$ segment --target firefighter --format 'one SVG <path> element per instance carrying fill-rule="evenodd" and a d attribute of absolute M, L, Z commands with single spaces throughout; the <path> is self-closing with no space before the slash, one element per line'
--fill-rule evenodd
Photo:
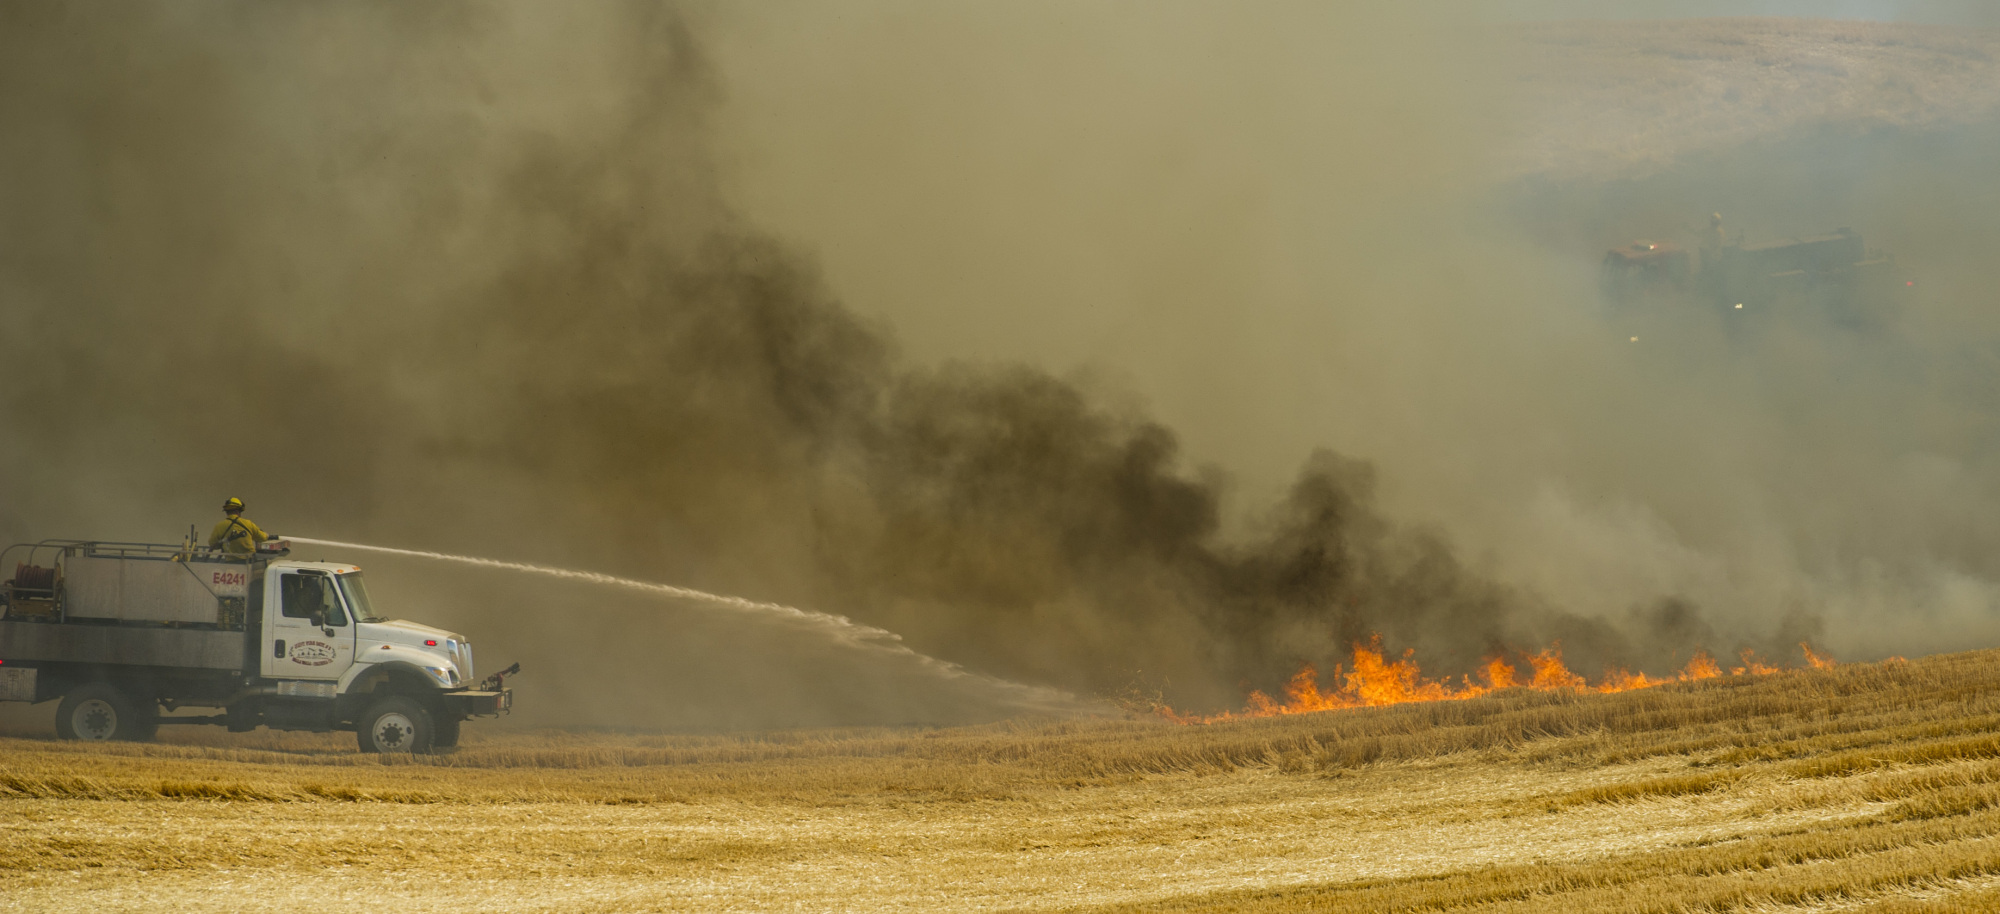
<path fill-rule="evenodd" d="M 231 497 L 222 505 L 226 517 L 215 526 L 208 541 L 209 548 L 221 548 L 230 553 L 243 554 L 253 553 L 257 546 L 270 538 L 254 522 L 241 516 L 245 504 L 238 498 Z"/>

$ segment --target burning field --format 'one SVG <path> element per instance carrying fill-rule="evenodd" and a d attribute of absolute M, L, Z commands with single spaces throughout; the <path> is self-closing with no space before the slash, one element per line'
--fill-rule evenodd
<path fill-rule="evenodd" d="M 1287 682 L 1281 702 L 1260 691 L 1253 691 L 1244 711 L 1192 717 L 1161 705 L 1156 711 L 1167 719 L 1182 723 L 1211 723 L 1226 720 L 1476 698 L 1514 688 L 1548 692 L 1593 692 L 1607 694 L 1729 676 L 1768 675 L 1781 670 L 1760 660 L 1751 649 L 1742 651 L 1739 664 L 1724 670 L 1708 652 L 1699 651 L 1671 678 L 1658 678 L 1625 670 L 1609 670 L 1595 683 L 1567 669 L 1558 644 L 1521 658 L 1527 671 L 1504 657 L 1490 657 L 1481 667 L 1476 682 L 1473 675 L 1461 676 L 1459 683 L 1425 678 L 1414 660 L 1415 649 L 1407 649 L 1400 659 L 1387 659 L 1378 636 L 1365 645 L 1354 646 L 1351 669 L 1336 667 L 1331 679 L 1338 687 L 1323 690 L 1317 669 L 1308 663 Z M 1803 643 L 1798 646 L 1809 667 L 1829 670 L 1835 661 Z"/>
<path fill-rule="evenodd" d="M 2000 910 L 2000 320 L 1999 31 L 1970 3 L 1956 25 L 1772 20 L 1497 22 L 1430 4 L 999 3 L 197 3 L 0 6 L 0 533 L 6 540 L 174 541 L 202 506 L 235 494 L 303 560 L 365 561 L 376 607 L 476 641 L 482 673 L 520 661 L 510 719 L 475 722 L 441 755 L 358 755 L 339 718 L 218 716 L 307 728 L 235 734 L 175 724 L 156 742 L 50 742 L 48 706 L 0 708 L 0 910 L 717 910 L 1935 912 Z M 224 651 L 216 700 L 336 701 L 275 679 L 260 643 L 257 674 Z"/>
<path fill-rule="evenodd" d="M 1737 668 L 1808 666 L 1800 643 L 1860 662 L 2000 644 L 2000 550 L 1990 480 L 2000 477 L 1991 302 L 1997 37 L 1974 28 L 1796 21 L 1452 24 L 1407 11 L 1277 3 L 1250 17 L 1186 3 L 1134 24 L 1108 9 L 800 8 L 791 16 L 613 0 L 558 17 L 526 2 L 429 16 L 395 7 L 216 3 L 197 11 L 8 13 L 0 53 L 0 283 L 13 330 L 0 337 L 0 534 L 168 542 L 216 492 L 245 496 L 262 526 L 368 570 L 397 613 L 469 635 L 485 659 L 523 664 L 517 713 L 539 727 L 683 730 L 995 721 L 1024 707 L 1006 683 L 1090 698 L 1139 688 L 1183 716 L 1213 718 L 1257 691 L 1292 709 L 1376 705 L 1375 689 L 1466 699 L 1490 688 L 1654 685 Z M 1739 245 L 1848 225 L 1901 281 L 1860 330 L 1825 315 L 1610 309 L 1598 292 L 1604 250 L 1643 236 L 1693 249 L 1715 211 Z M 218 437 L 252 455 L 216 460 Z M 1793 268 L 1787 288 L 1826 284 Z"/>
<path fill-rule="evenodd" d="M 0 906 L 31 911 L 230 910 L 307 906 L 316 911 L 451 910 L 505 903 L 510 911 L 774 910 L 1271 911 L 1990 911 L 2000 896 L 2000 653 L 1988 651 L 1901 661 L 1713 677 L 1606 695 L 1586 688 L 1500 689 L 1480 697 L 1183 726 L 1149 716 L 934 729 L 848 729 L 689 737 L 522 731 L 473 736 L 453 755 L 390 764 L 353 754 L 345 739 L 296 735 L 181 737 L 160 745 L 81 746 L 15 739 L 0 743 Z"/>

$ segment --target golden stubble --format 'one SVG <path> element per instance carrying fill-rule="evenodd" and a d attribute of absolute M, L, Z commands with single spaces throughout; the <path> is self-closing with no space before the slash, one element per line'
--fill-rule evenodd
<path fill-rule="evenodd" d="M 1679 904 L 1786 906 L 1811 897 L 1853 905 L 1926 892 L 1936 904 L 1976 906 L 2000 869 L 2000 707 L 1988 696 L 2000 673 L 1993 651 L 1596 696 L 1512 692 L 1470 701 L 1201 726 L 1134 720 L 1019 722 L 967 728 L 788 731 L 728 737 L 534 731 L 472 735 L 455 754 L 393 763 L 355 754 L 338 735 L 171 733 L 170 744 L 85 746 L 12 739 L 0 745 L 0 885 L 10 903 L 36 910 L 113 910 L 166 904 L 195 911 L 313 904 L 316 910 L 360 910 L 391 894 L 416 911 L 508 901 L 522 910 L 1031 909 L 1379 910 L 1385 905 L 1657 911 Z"/>

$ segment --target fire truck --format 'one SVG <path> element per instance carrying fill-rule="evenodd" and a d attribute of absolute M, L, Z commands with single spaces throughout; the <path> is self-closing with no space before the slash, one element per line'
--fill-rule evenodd
<path fill-rule="evenodd" d="M 191 537 L 180 545 L 58 540 L 12 546 L 0 553 L 0 570 L 13 562 L 13 577 L 0 585 L 0 701 L 57 702 L 56 731 L 61 739 L 150 740 L 162 725 L 213 724 L 237 733 L 257 729 L 355 732 L 364 753 L 430 753 L 457 745 L 463 720 L 506 713 L 513 698 L 504 681 L 518 665 L 475 683 L 472 646 L 463 635 L 385 616 L 372 600 L 359 566 L 291 560 L 284 540 L 270 539 L 251 554 L 235 554 L 197 547 Z M 213 709 L 215 714 L 162 714 L 184 708 Z"/>

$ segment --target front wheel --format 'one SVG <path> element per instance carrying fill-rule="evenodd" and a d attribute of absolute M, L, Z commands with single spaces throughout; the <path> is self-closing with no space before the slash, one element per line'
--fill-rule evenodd
<path fill-rule="evenodd" d="M 404 696 L 392 695 L 375 700 L 358 720 L 356 729 L 360 751 L 387 754 L 427 753 L 431 751 L 436 734 L 433 718 L 417 700 Z"/>
<path fill-rule="evenodd" d="M 432 745 L 433 750 L 442 750 L 454 748 L 459 744 L 463 719 L 455 715 L 449 707 L 433 711 L 433 720 L 435 727 Z"/>
<path fill-rule="evenodd" d="M 158 712 L 148 706 L 143 706 L 118 688 L 106 682 L 92 682 L 73 690 L 65 695 L 58 708 L 56 722 L 58 738 L 69 740 L 103 741 L 108 740 L 142 741 L 151 739 L 158 730 Z"/>

